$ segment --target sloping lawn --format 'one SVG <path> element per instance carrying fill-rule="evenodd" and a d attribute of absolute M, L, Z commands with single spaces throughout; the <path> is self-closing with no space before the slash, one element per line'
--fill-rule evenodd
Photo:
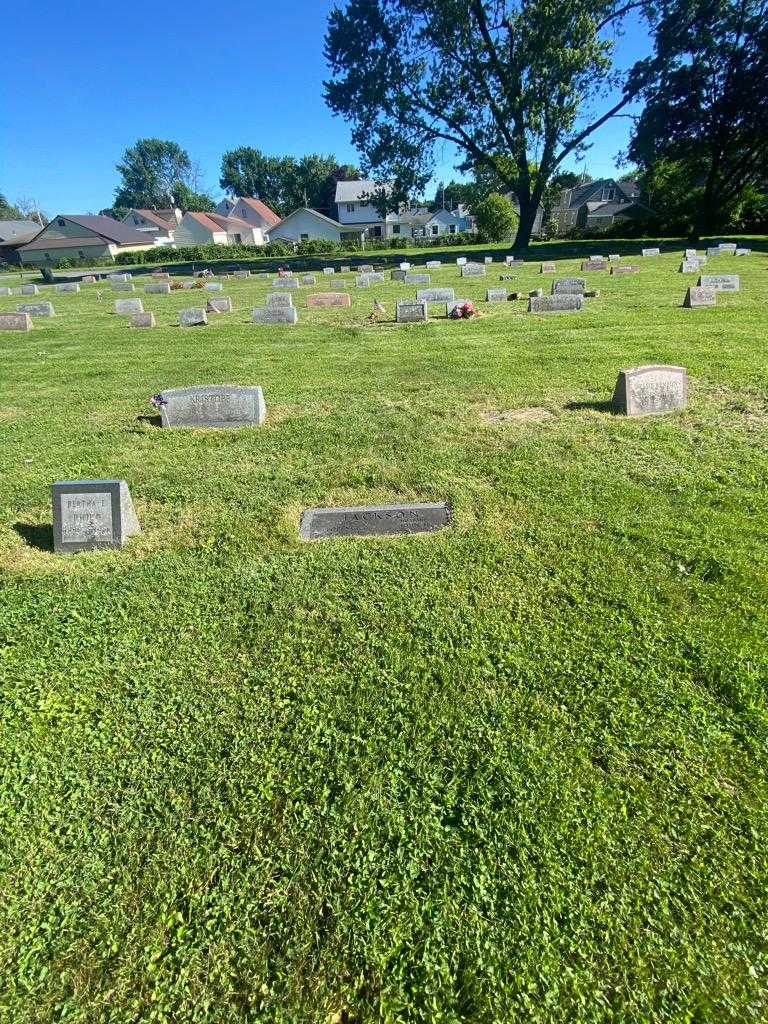
<path fill-rule="evenodd" d="M 91 284 L 79 294 L 51 294 L 58 315 L 27 334 L 0 333 L 0 1018 L 9 1022 L 328 1023 L 755 1022 L 766 1019 L 768 563 L 768 254 L 711 258 L 705 272 L 741 274 L 741 292 L 719 295 L 717 309 L 680 309 L 691 275 L 679 275 L 680 251 L 637 262 L 638 275 L 585 274 L 602 293 L 579 315 L 531 316 L 523 302 L 485 305 L 475 321 L 392 324 L 395 298 L 415 295 L 415 286 L 352 287 L 352 309 L 305 309 L 307 291 L 340 288 L 338 274 L 294 295 L 301 321 L 293 328 L 253 326 L 249 310 L 272 288 L 258 279 L 224 281 L 236 309 L 190 331 L 172 325 L 200 294 L 138 295 L 159 320 L 156 330 L 133 330 L 110 310 L 118 294 Z M 144 532 L 120 550 L 59 557 L 51 549 L 50 482 L 104 477 L 126 479 Z M 450 500 L 454 525 L 436 535 L 307 543 L 298 540 L 298 517 L 307 506 Z M 148 398 L 165 387 L 221 382 L 262 385 L 269 412 L 265 426 L 236 432 L 158 429 Z M 684 365 L 690 374 L 689 409 L 663 418 L 614 417 L 608 405 L 619 368 L 654 362 Z M 484 278 L 459 279 L 452 252 L 429 252 L 446 263 L 431 280 L 477 302 L 505 271 L 497 262 Z M 505 286 L 522 291 L 552 283 L 532 261 Z M 374 297 L 388 308 L 380 324 L 367 322 Z M 578 261 L 564 258 L 559 274 L 578 273 Z M 27 300 L 0 296 L 0 313 Z"/>

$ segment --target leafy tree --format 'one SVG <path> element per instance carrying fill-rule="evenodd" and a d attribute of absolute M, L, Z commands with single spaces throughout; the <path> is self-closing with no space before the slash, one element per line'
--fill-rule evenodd
<path fill-rule="evenodd" d="M 307 154 L 298 159 L 292 156 L 269 156 L 251 147 L 241 147 L 223 154 L 220 186 L 232 195 L 253 196 L 260 199 L 282 216 L 286 215 L 301 206 L 308 206 L 328 213 L 332 212 L 336 182 L 343 179 L 359 177 L 359 169 L 350 165 L 339 165 L 334 155 Z"/>
<path fill-rule="evenodd" d="M 122 221 L 130 211 L 130 207 L 123 207 L 114 205 L 115 206 L 99 210 L 99 215 L 107 216 L 113 218 L 113 219 Z"/>
<path fill-rule="evenodd" d="M 658 22 L 655 37 L 655 59 L 643 92 L 647 103 L 633 133 L 628 154 L 644 171 L 654 209 L 660 203 L 662 181 L 672 189 L 664 202 L 668 204 L 685 188 L 689 189 L 685 210 L 695 239 L 728 225 L 742 205 L 746 190 L 759 190 L 768 177 L 768 0 L 677 0 Z"/>
<path fill-rule="evenodd" d="M 478 234 L 482 240 L 492 242 L 500 242 L 510 240 L 514 233 L 517 225 L 518 217 L 512 204 L 508 198 L 498 193 L 492 193 L 486 198 L 476 203 L 473 210 L 476 220 Z"/>
<path fill-rule="evenodd" d="M 177 184 L 174 195 L 176 205 L 184 212 L 214 212 L 216 205 L 212 198 L 208 193 L 195 191 L 185 183 L 181 182 Z"/>
<path fill-rule="evenodd" d="M 539 204 L 549 181 L 566 158 L 575 159 L 584 151 L 592 134 L 634 100 L 643 85 L 643 74 L 619 76 L 612 63 L 613 39 L 629 9 L 646 9 L 646 0 L 574 0 L 556 4 L 543 0 L 359 0 L 349 0 L 344 10 L 335 7 L 329 16 L 325 50 L 333 78 L 324 84 L 327 104 L 353 125 L 353 140 L 371 170 L 395 182 L 394 199 L 424 188 L 433 166 L 435 146 L 453 143 L 469 165 L 495 175 L 503 186 L 494 191 L 514 191 L 521 206 L 516 248 L 527 246 Z M 579 122 L 580 109 L 591 109 L 610 85 L 621 85 L 621 96 L 606 110 L 584 124 Z"/>
<path fill-rule="evenodd" d="M 192 169 L 192 164 L 186 151 L 172 141 L 156 139 L 139 139 L 134 146 L 127 148 L 120 163 L 116 165 L 122 180 L 115 194 L 115 206 L 131 208 L 163 208 L 174 204 L 179 185 L 185 184 Z"/>
<path fill-rule="evenodd" d="M 3 194 L 0 194 L 0 220 L 19 220 L 24 219 L 24 216 L 19 208 L 11 204 Z"/>

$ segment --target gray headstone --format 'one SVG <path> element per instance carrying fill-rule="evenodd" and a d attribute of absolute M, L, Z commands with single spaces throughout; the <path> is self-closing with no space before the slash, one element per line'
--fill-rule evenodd
<path fill-rule="evenodd" d="M 201 307 L 192 307 L 180 311 L 179 316 L 179 323 L 182 328 L 207 325 L 208 322 L 206 309 Z"/>
<path fill-rule="evenodd" d="M 643 248 L 641 251 L 642 256 L 647 257 L 656 256 L 660 255 L 660 249 L 657 247 L 652 247 L 650 248 Z"/>
<path fill-rule="evenodd" d="M 429 288 L 427 289 L 421 289 L 417 290 L 417 300 L 429 303 L 453 302 L 455 298 L 455 293 L 453 288 Z"/>
<path fill-rule="evenodd" d="M 529 298 L 528 312 L 533 313 L 556 313 L 580 311 L 583 307 L 583 294 L 556 294 L 548 296 L 533 297 Z"/>
<path fill-rule="evenodd" d="M 484 257 L 484 265 L 488 265 L 493 263 L 493 258 L 489 256 L 485 256 L 487 257 Z"/>
<path fill-rule="evenodd" d="M 458 306 L 462 306 L 471 301 L 465 298 L 463 299 L 455 299 L 446 303 L 446 316 L 450 316 L 450 315 L 454 308 Z"/>
<path fill-rule="evenodd" d="M 342 292 L 325 292 L 311 294 L 307 296 L 307 307 L 317 307 L 338 306 L 347 307 L 351 306 L 351 297 L 348 293 Z"/>
<path fill-rule="evenodd" d="M 541 265 L 540 272 L 543 274 L 552 274 L 556 273 L 556 266 L 554 262 L 543 262 Z"/>
<path fill-rule="evenodd" d="M 423 322 L 427 320 L 427 302 L 418 300 L 398 300 L 396 304 L 396 321 L 400 323 Z"/>
<path fill-rule="evenodd" d="M 59 553 L 66 553 L 104 548 L 121 548 L 128 537 L 141 532 L 126 482 L 121 480 L 82 480 L 78 481 L 59 481 L 52 484 L 54 550 Z"/>
<path fill-rule="evenodd" d="M 92 275 L 87 275 L 82 277 L 81 282 L 83 284 L 92 284 L 96 282 L 96 277 Z"/>
<path fill-rule="evenodd" d="M 392 270 L 390 273 L 390 279 L 394 281 L 404 282 L 407 275 L 407 271 L 401 270 Z"/>
<path fill-rule="evenodd" d="M 525 262 L 524 260 L 516 258 L 512 256 L 507 256 L 509 257 L 505 257 L 505 265 L 512 268 L 519 267 L 523 267 Z"/>
<path fill-rule="evenodd" d="M 16 309 L 16 313 L 27 314 L 32 317 L 52 317 L 56 314 L 53 305 L 49 302 L 40 302 L 38 303 L 27 303 L 17 304 Z"/>
<path fill-rule="evenodd" d="M 719 243 L 718 248 L 723 253 L 730 254 L 734 254 L 737 249 L 737 243 Z"/>
<path fill-rule="evenodd" d="M 463 266 L 467 264 L 467 258 L 465 257 L 458 257 L 455 262 L 457 266 Z"/>
<path fill-rule="evenodd" d="M 238 270 L 233 272 L 233 276 L 236 278 L 247 278 L 251 276 L 250 270 Z"/>
<path fill-rule="evenodd" d="M 586 281 L 584 278 L 568 277 L 562 278 L 553 282 L 551 291 L 553 295 L 582 295 L 586 289 Z"/>
<path fill-rule="evenodd" d="M 135 286 L 131 281 L 113 280 L 111 283 L 112 292 L 126 292 L 133 293 L 135 290 Z"/>
<path fill-rule="evenodd" d="M 302 276 L 300 280 L 302 284 L 307 285 L 312 285 L 316 284 L 316 275 L 307 274 Z"/>
<path fill-rule="evenodd" d="M 266 419 L 266 407 L 261 387 L 245 387 L 230 385 L 205 385 L 166 390 L 160 393 L 161 426 L 166 427 L 187 427 L 228 428 L 260 425 Z"/>
<path fill-rule="evenodd" d="M 118 273 L 111 273 L 107 275 L 107 279 L 111 281 L 127 281 L 132 278 L 132 274 L 128 272 L 120 272 Z"/>
<path fill-rule="evenodd" d="M 467 263 L 461 266 L 461 277 L 485 276 L 486 272 L 485 266 L 481 264 L 471 263 Z"/>
<path fill-rule="evenodd" d="M 613 397 L 613 407 L 616 412 L 628 416 L 659 415 L 685 408 L 687 399 L 687 374 L 685 368 L 676 366 L 651 365 L 620 370 Z"/>
<path fill-rule="evenodd" d="M 356 277 L 355 281 L 356 287 L 365 288 L 369 288 L 371 283 L 370 280 L 370 275 L 366 274 L 361 274 Z"/>
<path fill-rule="evenodd" d="M 114 311 L 116 315 L 127 316 L 131 316 L 134 314 L 144 312 L 142 299 L 121 299 L 114 302 Z"/>
<path fill-rule="evenodd" d="M 697 249 L 686 249 L 684 255 L 686 259 L 697 259 Z"/>
<path fill-rule="evenodd" d="M 293 300 L 291 294 L 284 292 L 278 292 L 276 293 L 269 293 L 266 297 L 266 305 L 272 307 L 293 307 Z"/>
<path fill-rule="evenodd" d="M 170 294 L 172 289 L 170 283 L 166 282 L 156 282 L 145 285 L 144 289 L 145 293 L 152 294 Z"/>
<path fill-rule="evenodd" d="M 33 284 L 22 284 L 20 290 L 20 294 L 25 295 L 35 295 L 39 294 L 39 289 L 37 285 Z"/>
<path fill-rule="evenodd" d="M 56 284 L 55 289 L 56 293 L 79 293 L 80 287 L 78 283 L 67 283 L 63 282 Z"/>
<path fill-rule="evenodd" d="M 294 278 L 285 277 L 281 278 L 273 279 L 272 284 L 272 288 L 298 289 L 300 285 L 299 278 Z"/>
<path fill-rule="evenodd" d="M 399 269 L 405 271 L 411 270 L 411 266 L 410 262 L 401 262 L 399 265 Z"/>
<path fill-rule="evenodd" d="M 752 250 L 749 248 L 737 248 L 735 251 L 735 256 L 742 257 L 751 255 Z"/>
<path fill-rule="evenodd" d="M 196 287 L 196 282 L 187 280 L 182 282 L 182 288 L 186 290 L 195 289 Z M 264 276 L 269 276 L 268 274 Z"/>
<path fill-rule="evenodd" d="M 404 279 L 404 283 L 412 285 L 415 284 L 420 284 L 429 285 L 431 282 L 431 277 L 429 274 L 407 273 Z"/>
<path fill-rule="evenodd" d="M 620 254 L 609 254 L 608 258 L 609 262 L 616 262 L 620 261 L 621 257 Z"/>
<path fill-rule="evenodd" d="M 639 266 L 627 264 L 612 266 L 610 270 L 611 275 L 618 275 L 639 273 L 640 269 Z"/>
<path fill-rule="evenodd" d="M 451 525 L 451 509 L 446 503 L 407 503 L 398 505 L 384 505 L 365 507 L 312 508 L 304 512 L 301 519 L 300 536 L 302 540 L 314 540 L 344 537 L 422 533 L 434 532 Z"/>
<path fill-rule="evenodd" d="M 326 275 L 334 275 L 335 273 L 335 268 L 333 267 L 324 267 L 323 270 L 323 274 Z"/>
<path fill-rule="evenodd" d="M 259 279 L 270 279 L 273 275 L 268 272 L 257 272 L 255 276 Z"/>
<path fill-rule="evenodd" d="M 155 317 L 153 313 L 149 312 L 135 313 L 130 319 L 129 323 L 131 328 L 154 328 L 156 325 Z"/>
<path fill-rule="evenodd" d="M 340 272 L 343 273 L 350 273 L 351 271 L 351 266 L 346 265 L 342 265 L 340 268 Z"/>
<path fill-rule="evenodd" d="M 223 284 L 219 282 L 207 282 L 204 286 L 204 290 L 211 291 L 223 291 Z"/>
<path fill-rule="evenodd" d="M 700 269 L 700 264 L 697 258 L 692 260 L 683 260 L 680 265 L 679 269 L 681 273 L 698 273 Z"/>
<path fill-rule="evenodd" d="M 486 301 L 490 303 L 505 302 L 508 300 L 508 291 L 504 288 L 496 288 L 486 290 Z"/>
<path fill-rule="evenodd" d="M 206 311 L 210 313 L 228 313 L 232 312 L 232 303 L 231 298 L 224 296 L 213 296 L 208 299 Z"/>
<path fill-rule="evenodd" d="M 698 282 L 700 287 L 713 288 L 717 291 L 739 292 L 740 288 L 740 280 L 739 275 L 701 275 Z"/>
<path fill-rule="evenodd" d="M 708 247 L 706 250 L 706 254 L 708 257 L 712 257 L 716 256 L 721 255 L 721 250 L 717 247 Z"/>
<path fill-rule="evenodd" d="M 151 273 L 151 277 L 156 281 L 170 281 L 171 279 L 169 272 L 155 271 Z"/>
<path fill-rule="evenodd" d="M 373 265 L 368 264 L 364 264 L 357 267 L 359 274 L 364 274 L 373 273 L 374 269 Z"/>
<path fill-rule="evenodd" d="M 29 314 L 23 313 L 5 313 L 0 315 L 0 331 L 28 331 L 32 329 L 32 320 Z"/>
<path fill-rule="evenodd" d="M 259 324 L 278 325 L 282 324 L 287 325 L 292 325 L 298 323 L 298 313 L 295 307 L 267 306 L 263 307 L 255 307 L 252 311 L 252 322 Z"/>
<path fill-rule="evenodd" d="M 589 261 L 583 261 L 581 264 L 581 271 L 602 271 L 607 269 L 607 263 L 601 259 L 599 260 L 590 259 Z"/>
<path fill-rule="evenodd" d="M 441 261 L 437 260 L 426 261 L 425 265 L 428 270 L 437 269 L 441 267 L 442 265 Z"/>
<path fill-rule="evenodd" d="M 0 295 L 5 296 L 9 296 L 13 294 L 13 289 L 10 287 L 1 286 L 0 289 Z"/>
<path fill-rule="evenodd" d="M 606 257 L 600 254 L 592 254 L 589 258 L 590 261 L 606 262 Z"/>
<path fill-rule="evenodd" d="M 683 304 L 684 308 L 692 308 L 714 306 L 716 305 L 716 291 L 714 288 L 693 286 L 688 289 Z"/>

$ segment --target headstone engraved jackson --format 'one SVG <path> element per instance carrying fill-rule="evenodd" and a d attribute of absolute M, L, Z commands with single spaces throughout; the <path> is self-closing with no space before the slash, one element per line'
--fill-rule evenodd
<path fill-rule="evenodd" d="M 121 480 L 82 480 L 78 481 L 57 481 L 52 487 L 54 550 L 59 553 L 70 553 L 82 550 L 122 547 L 127 538 L 141 531 L 132 503 L 127 483 Z"/>
<path fill-rule="evenodd" d="M 229 428 L 259 425 L 266 419 L 266 407 L 261 387 L 247 387 L 224 385 L 212 385 L 170 389 L 161 392 L 153 401 L 159 407 L 162 427 L 186 427 Z"/>
<path fill-rule="evenodd" d="M 447 503 L 412 503 L 363 507 L 311 508 L 303 512 L 300 528 L 300 537 L 304 540 L 314 540 L 347 537 L 381 535 L 392 535 L 435 532 L 449 526 L 451 522 L 451 510 Z"/>
<path fill-rule="evenodd" d="M 659 415 L 685 408 L 687 400 L 687 374 L 685 368 L 677 366 L 659 365 L 650 365 L 620 370 L 613 397 L 613 409 L 618 413 L 629 416 Z"/>

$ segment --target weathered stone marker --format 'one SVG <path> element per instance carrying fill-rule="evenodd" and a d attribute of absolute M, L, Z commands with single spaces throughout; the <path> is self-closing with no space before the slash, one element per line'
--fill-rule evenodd
<path fill-rule="evenodd" d="M 728 254 L 734 254 L 737 250 L 737 243 L 724 243 L 720 242 L 718 246 L 721 253 Z"/>
<path fill-rule="evenodd" d="M 461 277 L 486 276 L 486 270 L 485 265 L 473 263 L 467 263 L 461 266 Z"/>
<path fill-rule="evenodd" d="M 266 297 L 266 305 L 276 307 L 289 307 L 293 306 L 293 300 L 291 295 L 286 292 L 279 292 L 275 293 L 268 293 Z"/>
<path fill-rule="evenodd" d="M 556 266 L 554 262 L 542 262 L 540 270 L 541 274 L 552 274 L 556 273 Z"/>
<path fill-rule="evenodd" d="M 383 272 L 370 271 L 358 276 L 356 282 L 359 286 L 366 287 L 372 284 L 385 284 L 385 277 Z"/>
<path fill-rule="evenodd" d="M 208 282 L 204 284 L 204 290 L 211 291 L 223 291 L 223 284 L 219 282 Z"/>
<path fill-rule="evenodd" d="M 698 282 L 700 287 L 713 288 L 717 291 L 739 292 L 740 288 L 740 280 L 739 275 L 701 275 Z"/>
<path fill-rule="evenodd" d="M 374 269 L 373 265 L 368 264 L 364 264 L 357 267 L 359 274 L 366 274 L 373 273 Z"/>
<path fill-rule="evenodd" d="M 158 281 L 169 281 L 171 280 L 169 272 L 158 271 L 154 271 L 150 274 L 152 278 Z"/>
<path fill-rule="evenodd" d="M 257 324 L 274 325 L 295 325 L 298 321 L 298 313 L 295 307 L 279 306 L 266 306 L 252 308 L 252 321 Z"/>
<path fill-rule="evenodd" d="M 333 267 L 324 267 L 323 270 L 323 274 L 326 275 L 334 275 L 335 273 L 335 268 Z"/>
<path fill-rule="evenodd" d="M 347 265 L 343 265 L 340 267 L 340 271 L 342 274 L 351 272 L 351 266 Z"/>
<path fill-rule="evenodd" d="M 694 287 L 688 288 L 683 304 L 684 308 L 710 307 L 716 305 L 716 289 L 707 287 Z"/>
<path fill-rule="evenodd" d="M 132 274 L 128 272 L 121 272 L 119 273 L 111 273 L 107 275 L 107 279 L 111 281 L 127 281 L 132 278 Z"/>
<path fill-rule="evenodd" d="M 583 294 L 569 294 L 565 293 L 547 296 L 529 297 L 528 313 L 557 313 L 581 311 L 583 307 Z"/>
<path fill-rule="evenodd" d="M 506 256 L 505 259 L 505 265 L 512 268 L 524 266 L 525 261 L 512 256 Z"/>
<path fill-rule="evenodd" d="M 749 248 L 736 248 L 734 255 L 738 257 L 743 257 L 751 255 L 752 250 Z"/>
<path fill-rule="evenodd" d="M 437 269 L 442 266 L 442 262 L 438 260 L 431 260 L 426 262 L 425 266 L 428 270 Z"/>
<path fill-rule="evenodd" d="M 681 262 L 679 270 L 680 273 L 698 273 L 700 270 L 700 264 L 698 259 L 686 259 Z"/>
<path fill-rule="evenodd" d="M 127 292 L 131 293 L 135 292 L 135 285 L 129 280 L 112 280 L 111 285 L 112 291 L 123 292 Z"/>
<path fill-rule="evenodd" d="M 33 284 L 22 284 L 20 290 L 20 294 L 25 295 L 35 295 L 39 294 L 39 289 L 37 285 Z"/>
<path fill-rule="evenodd" d="M 156 324 L 154 313 L 148 312 L 132 314 L 129 322 L 130 328 L 140 328 L 145 329 L 154 328 Z"/>
<path fill-rule="evenodd" d="M 484 265 L 488 265 L 493 263 L 493 258 L 489 256 L 485 256 L 487 257 L 484 257 Z"/>
<path fill-rule="evenodd" d="M 307 274 L 302 276 L 300 280 L 303 285 L 316 285 L 316 276 L 311 274 Z"/>
<path fill-rule="evenodd" d="M 96 277 L 93 275 L 87 275 L 82 277 L 81 282 L 83 284 L 92 284 L 96 282 Z"/>
<path fill-rule="evenodd" d="M 400 323 L 423 322 L 427 320 L 428 314 L 426 301 L 422 301 L 418 300 L 398 300 L 396 304 L 396 322 Z"/>
<path fill-rule="evenodd" d="M 215 296 L 208 299 L 206 307 L 206 312 L 211 313 L 229 313 L 233 311 L 232 302 L 230 297 L 222 296 Z"/>
<path fill-rule="evenodd" d="M 132 503 L 127 483 L 122 480 L 81 480 L 77 481 L 59 481 L 52 484 L 54 550 L 59 553 L 72 553 L 78 551 L 105 548 L 121 548 L 128 537 L 140 532 L 140 527 Z"/>
<path fill-rule="evenodd" d="M 232 273 L 235 278 L 247 278 L 251 276 L 251 270 L 237 270 Z"/>
<path fill-rule="evenodd" d="M 640 251 L 643 257 L 660 256 L 660 249 L 657 247 L 653 247 L 651 248 L 645 248 Z"/>
<path fill-rule="evenodd" d="M 80 289 L 80 285 L 77 283 L 72 283 L 63 282 L 55 284 L 55 291 L 58 293 L 79 293 Z"/>
<path fill-rule="evenodd" d="M 407 273 L 404 279 L 404 284 L 419 284 L 430 285 L 431 281 L 431 277 L 429 274 Z"/>
<path fill-rule="evenodd" d="M 299 289 L 300 283 L 298 278 L 281 277 L 272 281 L 272 287 L 274 288 L 295 289 Z"/>
<path fill-rule="evenodd" d="M 639 273 L 640 269 L 638 266 L 627 264 L 610 267 L 610 271 L 611 275 L 634 274 Z"/>
<path fill-rule="evenodd" d="M 171 294 L 171 283 L 160 281 L 146 284 L 144 288 L 145 293 L 150 294 Z"/>
<path fill-rule="evenodd" d="M 162 427 L 233 428 L 260 425 L 266 419 L 266 407 L 261 387 L 245 387 L 230 385 L 206 385 L 164 390 L 158 397 Z"/>
<path fill-rule="evenodd" d="M 487 289 L 486 294 L 486 302 L 491 303 L 506 302 L 508 299 L 508 291 L 504 288 L 495 288 L 493 289 Z"/>
<path fill-rule="evenodd" d="M 16 312 L 22 314 L 27 314 L 32 317 L 43 317 L 47 318 L 55 316 L 55 311 L 53 305 L 49 302 L 41 302 L 37 303 L 25 303 L 17 304 L 16 308 Z"/>
<path fill-rule="evenodd" d="M 182 328 L 188 328 L 198 326 L 203 326 L 208 324 L 207 313 L 205 308 L 201 307 L 192 307 L 180 311 L 179 318 L 179 323 Z"/>
<path fill-rule="evenodd" d="M 601 259 L 599 260 L 590 259 L 589 261 L 583 261 L 580 268 L 582 272 L 585 271 L 601 271 L 607 269 L 607 263 Z"/>
<path fill-rule="evenodd" d="M 346 307 L 351 307 L 351 297 L 349 293 L 341 292 L 328 292 L 324 293 L 315 293 L 307 296 L 307 307 L 325 307 L 329 306 Z"/>
<path fill-rule="evenodd" d="M 687 400 L 687 373 L 684 367 L 662 365 L 650 365 L 620 370 L 613 397 L 613 407 L 617 413 L 629 416 L 659 415 L 685 408 Z"/>
<path fill-rule="evenodd" d="M 452 302 L 455 298 L 455 293 L 453 288 L 429 288 L 425 289 L 419 289 L 416 296 L 417 300 L 429 303 L 433 303 Z"/>
<path fill-rule="evenodd" d="M 582 278 L 569 277 L 571 278 L 562 278 L 553 282 L 551 291 L 552 295 L 582 295 L 586 289 L 586 280 Z"/>
<path fill-rule="evenodd" d="M 717 256 L 722 254 L 721 250 L 717 247 L 708 247 L 706 250 L 706 256 L 711 257 Z"/>
<path fill-rule="evenodd" d="M 116 315 L 125 316 L 131 316 L 134 314 L 144 312 L 142 299 L 121 299 L 114 302 L 114 311 Z"/>
<path fill-rule="evenodd" d="M 392 270 L 390 274 L 390 279 L 393 281 L 404 282 L 407 275 L 407 271 L 401 270 Z"/>
<path fill-rule="evenodd" d="M 303 513 L 300 528 L 300 537 L 304 540 L 312 540 L 379 535 L 393 535 L 435 532 L 451 524 L 451 510 L 447 503 L 412 503 L 363 507 L 309 508 Z"/>
<path fill-rule="evenodd" d="M 621 258 L 621 254 L 609 254 L 608 257 L 609 262 L 619 262 Z"/>
<path fill-rule="evenodd" d="M 404 271 L 408 271 L 412 268 L 410 262 L 401 262 L 399 265 L 399 269 Z"/>
<path fill-rule="evenodd" d="M 457 266 L 463 266 L 467 264 L 467 258 L 465 257 L 458 257 L 455 262 Z"/>
<path fill-rule="evenodd" d="M 0 315 L 0 331 L 30 331 L 33 325 L 30 315 L 26 313 L 6 313 Z"/>

